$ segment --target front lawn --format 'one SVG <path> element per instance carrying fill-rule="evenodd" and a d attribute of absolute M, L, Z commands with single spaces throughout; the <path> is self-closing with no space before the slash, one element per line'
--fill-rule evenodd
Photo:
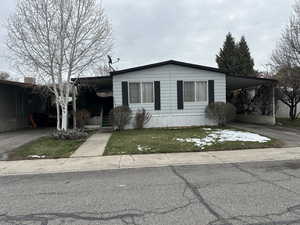
<path fill-rule="evenodd" d="M 287 118 L 278 118 L 276 119 L 277 125 L 287 127 L 296 128 L 300 128 L 300 119 L 292 120 L 291 120 Z"/>
<path fill-rule="evenodd" d="M 165 129 L 154 129 L 130 130 L 119 132 L 114 132 L 106 147 L 105 155 L 139 154 L 160 153 L 208 151 L 211 150 L 227 150 L 246 149 L 257 148 L 280 147 L 281 145 L 279 141 L 251 133 L 227 128 L 226 129 L 208 128 L 199 127 L 195 128 Z"/>
<path fill-rule="evenodd" d="M 68 157 L 87 139 L 73 140 L 59 140 L 55 139 L 52 137 L 43 137 L 24 145 L 16 149 L 8 155 L 8 160 L 21 160 L 25 159 L 54 158 L 63 158 Z"/>

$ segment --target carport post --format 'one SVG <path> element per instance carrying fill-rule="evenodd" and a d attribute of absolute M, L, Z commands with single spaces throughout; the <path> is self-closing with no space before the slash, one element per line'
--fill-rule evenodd
<path fill-rule="evenodd" d="M 272 109 L 273 113 L 273 121 L 274 119 L 273 124 L 276 125 L 276 107 L 275 92 L 275 86 L 273 83 L 272 88 L 272 95 L 273 107 L 273 111 Z"/>

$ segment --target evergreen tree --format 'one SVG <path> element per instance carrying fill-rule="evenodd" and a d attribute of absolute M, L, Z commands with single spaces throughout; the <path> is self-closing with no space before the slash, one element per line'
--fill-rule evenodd
<path fill-rule="evenodd" d="M 254 61 L 252 57 L 251 56 L 249 48 L 244 36 L 243 35 L 239 43 L 238 44 L 238 61 L 239 75 L 244 76 L 255 76 L 254 63 Z"/>
<path fill-rule="evenodd" d="M 238 57 L 238 49 L 235 43 L 235 41 L 231 33 L 228 33 L 222 49 L 220 49 L 219 55 L 216 56 L 216 61 L 220 70 L 229 75 L 239 75 Z"/>

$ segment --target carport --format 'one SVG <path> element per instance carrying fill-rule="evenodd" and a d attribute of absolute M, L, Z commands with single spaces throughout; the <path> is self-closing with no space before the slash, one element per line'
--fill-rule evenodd
<path fill-rule="evenodd" d="M 244 122 L 261 124 L 276 125 L 276 111 L 275 92 L 275 88 L 277 84 L 277 81 L 273 79 L 239 76 L 234 76 L 226 75 L 226 87 L 228 103 L 232 101 L 232 96 L 238 92 L 242 90 L 247 90 L 248 94 L 254 98 L 252 107 L 254 112 L 250 113 L 242 113 L 238 114 L 236 119 L 240 122 Z M 268 113 L 266 113 L 259 108 L 264 107 L 269 107 Z M 264 98 L 268 100 L 268 106 L 263 102 Z M 258 88 L 262 88 L 260 90 L 263 94 L 258 93 Z M 254 99 L 257 102 L 262 101 L 259 103 L 255 103 Z M 270 90 L 266 93 L 265 93 L 267 89 Z"/>
<path fill-rule="evenodd" d="M 43 125 L 47 126 L 50 125 L 48 115 L 50 110 L 50 99 L 42 95 L 39 90 L 37 85 L 30 83 L 26 83 L 4 80 L 0 80 L 0 132 L 12 131 L 25 128 L 34 127 L 39 127 Z"/>

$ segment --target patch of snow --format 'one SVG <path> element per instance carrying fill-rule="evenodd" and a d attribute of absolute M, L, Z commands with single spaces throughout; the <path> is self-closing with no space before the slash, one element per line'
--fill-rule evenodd
<path fill-rule="evenodd" d="M 37 159 L 43 159 L 47 157 L 44 155 L 38 156 L 40 155 L 29 155 L 28 158 Z"/>
<path fill-rule="evenodd" d="M 148 146 L 137 145 L 137 147 L 138 151 L 143 152 L 144 151 L 148 151 L 152 149 Z"/>
<path fill-rule="evenodd" d="M 211 131 L 213 129 L 209 128 L 203 128 L 203 130 L 207 131 Z"/>
<path fill-rule="evenodd" d="M 270 139 L 261 135 L 248 132 L 241 131 L 227 130 L 223 130 L 219 129 L 214 131 L 209 134 L 204 138 L 188 138 L 182 139 L 184 138 L 178 138 L 176 139 L 177 141 L 182 142 L 194 143 L 194 145 L 203 149 L 207 146 L 211 146 L 213 144 L 217 143 L 221 143 L 229 141 L 253 142 L 264 143 L 270 141 Z"/>

